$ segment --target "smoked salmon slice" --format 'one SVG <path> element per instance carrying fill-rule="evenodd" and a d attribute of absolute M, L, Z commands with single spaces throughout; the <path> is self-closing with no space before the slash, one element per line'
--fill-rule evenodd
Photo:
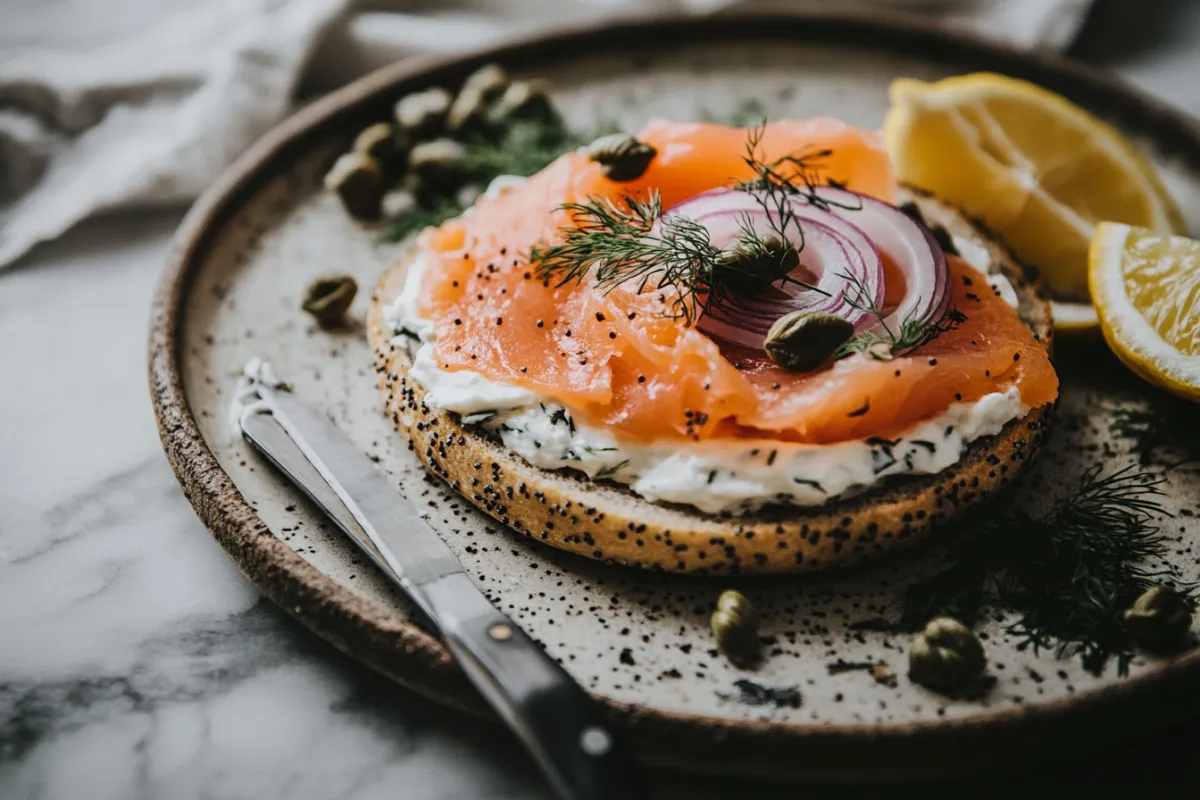
<path fill-rule="evenodd" d="M 481 199 L 472 212 L 424 233 L 418 244 L 425 262 L 418 310 L 435 324 L 434 358 L 444 370 L 471 370 L 492 380 L 519 385 L 566 405 L 578 417 L 633 439 L 763 436 L 799 442 L 828 443 L 896 433 L 942 411 L 949 405 L 1015 387 L 1028 408 L 1053 402 L 1059 385 L 1046 351 L 982 275 L 961 261 L 951 258 L 952 303 L 967 317 L 964 322 L 905 355 L 884 362 L 859 354 L 812 373 L 789 373 L 767 360 L 728 352 L 684 320 L 664 315 L 664 295 L 620 289 L 606 293 L 583 282 L 560 286 L 541 280 L 528 255 L 534 246 L 559 242 L 571 218 L 559 206 L 603 197 L 614 201 L 658 190 L 665 208 L 705 191 L 755 177 L 743 160 L 749 131 L 715 124 L 655 121 L 637 135 L 659 151 L 646 172 L 635 181 L 616 183 L 580 153 L 567 153 L 525 183 L 497 196 Z M 831 119 L 783 120 L 765 126 L 760 145 L 769 158 L 829 151 L 814 164 L 816 180 L 833 180 L 858 192 L 893 201 L 897 184 L 879 136 Z"/>

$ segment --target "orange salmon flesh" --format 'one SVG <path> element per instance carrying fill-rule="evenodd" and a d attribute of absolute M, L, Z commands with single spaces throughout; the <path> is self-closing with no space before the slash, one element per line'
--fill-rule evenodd
<path fill-rule="evenodd" d="M 602 175 L 600 166 L 578 153 L 567 153 L 529 180 L 499 196 L 480 199 L 473 212 L 425 232 L 418 243 L 426 263 L 419 301 L 419 312 L 435 324 L 434 358 L 443 370 L 469 370 L 495 381 L 518 385 L 564 404 L 575 417 L 632 440 L 753 437 L 812 443 L 831 443 L 897 433 L 958 403 L 1017 387 L 1025 406 L 1037 407 L 1055 400 L 1059 383 L 1045 350 L 1006 303 L 993 293 L 984 276 L 956 258 L 950 258 L 951 301 L 968 319 L 907 355 L 886 362 L 856 354 L 815 372 L 791 373 L 764 359 L 736 357 L 682 319 L 666 317 L 661 293 L 619 289 L 606 294 L 584 282 L 560 287 L 541 281 L 527 256 L 533 246 L 560 242 L 570 221 L 561 204 L 660 191 L 664 209 L 707 190 L 756 177 L 742 160 L 749 131 L 715 124 L 652 122 L 637 135 L 659 152 L 641 178 L 617 184 Z M 768 159 L 815 150 L 832 151 L 819 165 L 819 180 L 833 179 L 858 192 L 893 201 L 896 179 L 878 136 L 831 119 L 783 120 L 767 125 L 760 146 Z"/>

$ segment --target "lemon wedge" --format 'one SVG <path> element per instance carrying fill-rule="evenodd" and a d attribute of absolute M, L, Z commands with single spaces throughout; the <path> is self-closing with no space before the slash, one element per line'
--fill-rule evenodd
<path fill-rule="evenodd" d="M 1087 302 L 1088 249 L 1100 220 L 1130 223 L 1165 234 L 1183 231 L 1182 215 L 1150 165 L 1116 130 L 1058 95 L 1027 82 L 992 73 L 977 73 L 929 83 L 901 78 L 890 85 L 891 106 L 883 127 L 887 148 L 901 180 L 925 188 L 979 218 L 1001 235 L 1022 259 L 1039 267 L 1049 292 L 1058 299 Z"/>
<path fill-rule="evenodd" d="M 1147 229 L 1116 223 L 1101 223 L 1090 247 L 1088 278 L 1104 337 L 1114 352 L 1128 366 L 1151 383 L 1194 401 L 1200 401 L 1200 242 L 1181 236 L 1164 236 Z"/>

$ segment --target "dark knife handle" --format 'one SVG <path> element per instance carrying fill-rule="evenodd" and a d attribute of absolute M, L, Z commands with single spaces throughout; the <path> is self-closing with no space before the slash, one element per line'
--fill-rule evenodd
<path fill-rule="evenodd" d="M 621 746 L 616 735 L 595 701 L 554 661 L 508 617 L 494 608 L 465 576 L 458 573 L 423 588 L 447 644 L 460 666 L 494 709 L 520 737 L 563 800 L 640 800 L 647 796 L 637 767 Z"/>

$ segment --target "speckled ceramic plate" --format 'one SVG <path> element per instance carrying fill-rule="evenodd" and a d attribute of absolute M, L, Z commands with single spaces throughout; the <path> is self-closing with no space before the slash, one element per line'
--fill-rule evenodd
<path fill-rule="evenodd" d="M 156 299 L 150 350 L 152 391 L 165 447 L 185 492 L 220 544 L 270 597 L 336 646 L 418 691 L 468 711 L 487 713 L 437 640 L 413 624 L 409 607 L 309 506 L 228 429 L 227 410 L 238 369 L 252 355 L 267 357 L 303 398 L 324 408 L 428 515 L 486 593 L 545 646 L 586 688 L 609 705 L 644 759 L 696 769 L 864 777 L 969 769 L 1078 748 L 1151 725 L 1197 705 L 1200 654 L 1134 661 L 1129 677 L 1118 677 L 1114 666 L 1093 677 L 1076 660 L 1022 649 L 1003 631 L 1008 618 L 998 614 L 981 625 L 996 686 L 979 700 L 947 700 L 905 680 L 905 638 L 851 627 L 865 618 L 895 617 L 904 588 L 939 562 L 936 546 L 843 574 L 747 582 L 741 587 L 763 609 L 770 657 L 752 674 L 738 672 L 713 652 L 706 622 L 715 596 L 729 581 L 667 576 L 608 566 L 554 551 L 500 528 L 423 473 L 381 412 L 363 331 L 320 333 L 299 310 L 299 298 L 310 277 L 329 271 L 350 272 L 369 287 L 398 251 L 346 217 L 320 186 L 320 175 L 359 127 L 384 116 L 400 93 L 458 79 L 485 61 L 498 60 L 517 73 L 549 77 L 568 119 L 581 126 L 614 116 L 632 130 L 653 114 L 680 119 L 730 111 L 752 98 L 772 116 L 834 114 L 860 126 L 879 126 L 893 76 L 933 77 L 985 68 L 1026 77 L 1072 97 L 1134 136 L 1157 163 L 1195 228 L 1200 208 L 1200 132 L 1195 123 L 1109 79 L 1064 61 L 1037 58 L 944 32 L 860 17 L 793 15 L 647 22 L 564 32 L 454 59 L 402 64 L 373 75 L 304 110 L 261 141 L 200 200 L 185 221 Z M 1115 469 L 1134 461 L 1129 442 L 1110 433 L 1113 408 L 1146 403 L 1150 391 L 1126 376 L 1101 346 L 1063 344 L 1057 355 L 1065 382 L 1059 424 L 1026 487 L 1026 495 L 1067 488 L 1094 462 Z M 1196 545 L 1200 476 L 1185 466 L 1166 470 L 1170 569 L 1182 579 L 1200 578 Z M 780 707 L 745 703 L 734 684 L 744 677 L 768 687 L 797 687 L 802 701 Z M 865 671 L 831 674 L 828 665 L 836 661 L 886 661 L 900 680 L 878 683 Z M 365 315 L 365 295 L 352 309 Z"/>

